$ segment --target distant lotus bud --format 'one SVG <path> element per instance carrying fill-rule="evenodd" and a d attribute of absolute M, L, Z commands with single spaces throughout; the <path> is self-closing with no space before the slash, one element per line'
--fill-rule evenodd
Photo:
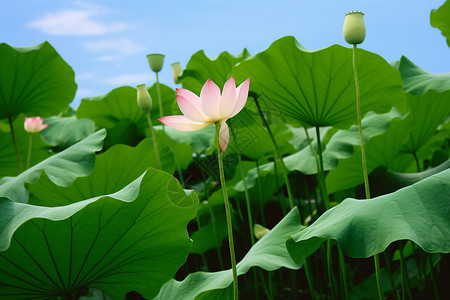
<path fill-rule="evenodd" d="M 39 117 L 33 117 L 31 118 L 25 118 L 24 127 L 26 132 L 27 131 L 29 133 L 36 133 L 41 131 L 49 126 L 49 124 L 43 124 L 43 119 Z"/>
<path fill-rule="evenodd" d="M 359 11 L 353 11 L 347 13 L 344 22 L 343 33 L 345 41 L 350 44 L 360 44 L 364 41 L 366 34 L 366 30 L 364 20 L 364 14 Z"/>
<path fill-rule="evenodd" d="M 270 232 L 270 230 L 266 228 L 261 225 L 257 224 L 255 224 L 254 227 L 254 233 L 255 237 L 259 240 L 260 239 L 266 234 Z"/>
<path fill-rule="evenodd" d="M 164 58 L 165 56 L 162 54 L 150 54 L 148 55 L 147 56 L 148 62 L 152 71 L 157 72 L 161 71 L 161 70 L 163 66 Z"/>
<path fill-rule="evenodd" d="M 152 102 L 151 97 L 145 85 L 146 84 L 142 84 L 137 86 L 137 103 L 141 110 L 145 112 L 147 112 L 151 111 L 152 107 Z"/>
<path fill-rule="evenodd" d="M 182 69 L 180 64 L 181 63 L 177 62 L 170 65 L 172 66 L 173 77 L 175 84 L 178 84 L 179 82 L 178 78 L 181 74 L 182 73 Z"/>

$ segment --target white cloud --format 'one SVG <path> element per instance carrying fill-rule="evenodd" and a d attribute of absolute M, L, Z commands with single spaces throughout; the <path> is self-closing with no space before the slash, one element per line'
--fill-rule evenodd
<path fill-rule="evenodd" d="M 76 93 L 76 97 L 82 98 L 87 97 L 96 96 L 96 94 L 90 89 L 79 88 Z"/>
<path fill-rule="evenodd" d="M 76 1 L 74 4 L 75 8 L 62 10 L 55 12 L 49 12 L 42 18 L 37 19 L 28 24 L 31 27 L 40 30 L 44 33 L 52 35 L 78 36 L 95 35 L 99 35 L 116 32 L 121 32 L 129 27 L 126 23 L 120 22 L 101 22 L 98 18 L 113 11 L 106 8 L 106 7 L 82 1 Z"/>
<path fill-rule="evenodd" d="M 84 81 L 92 79 L 94 76 L 95 75 L 91 72 L 83 72 L 85 73 L 76 74 L 76 81 Z"/>
<path fill-rule="evenodd" d="M 131 86 L 136 86 L 140 84 L 148 83 L 152 81 L 155 81 L 155 77 L 149 70 L 149 73 L 126 74 L 108 78 L 104 82 L 107 84 L 115 86 L 122 86 L 126 85 Z"/>
<path fill-rule="evenodd" d="M 135 42 L 131 39 L 125 38 L 121 38 L 119 39 L 115 39 L 87 42 L 83 44 L 84 48 L 92 52 L 103 54 L 96 59 L 103 61 L 115 61 L 120 59 L 126 56 L 133 55 L 137 53 L 145 51 L 145 47 Z"/>

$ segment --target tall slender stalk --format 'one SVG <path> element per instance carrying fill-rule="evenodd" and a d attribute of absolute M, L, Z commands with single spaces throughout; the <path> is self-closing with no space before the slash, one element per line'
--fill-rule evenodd
<path fill-rule="evenodd" d="M 159 77 L 158 72 L 155 72 L 156 76 L 156 85 L 157 89 L 158 101 L 160 113 L 160 117 L 162 117 L 164 116 L 163 109 L 161 94 L 160 89 Z"/>
<path fill-rule="evenodd" d="M 26 169 L 28 169 L 30 165 L 31 156 L 32 148 L 32 139 L 33 135 L 31 132 L 29 135 L 29 143 L 27 159 Z"/>
<path fill-rule="evenodd" d="M 285 165 L 277 144 L 273 134 L 267 121 L 265 118 L 258 101 L 256 95 L 253 96 L 254 100 L 263 123 L 266 128 L 268 132 L 274 148 L 276 156 L 277 156 L 276 159 L 280 161 L 282 168 L 283 175 L 285 182 L 289 200 L 291 210 L 294 206 L 294 204 L 293 195 L 291 189 L 286 167 Z"/>
<path fill-rule="evenodd" d="M 250 199 L 247 186 L 244 170 L 242 163 L 242 160 L 240 154 L 238 154 L 238 161 L 241 177 L 243 182 L 245 199 L 246 203 L 247 209 L 248 224 L 250 233 L 252 247 L 255 243 L 255 239 L 254 235 L 253 222 L 251 208 L 250 203 Z"/>
<path fill-rule="evenodd" d="M 234 248 L 233 233 L 231 215 L 230 205 L 227 192 L 223 165 L 222 150 L 220 149 L 219 142 L 220 122 L 215 123 L 216 127 L 216 136 L 215 141 L 216 139 L 218 157 L 219 171 L 221 185 L 224 201 L 225 206 L 226 216 L 228 235 L 229 247 L 230 252 L 232 269 L 233 277 L 233 294 L 235 300 L 239 298 L 238 291 L 238 284 L 237 275 L 236 260 Z"/>
<path fill-rule="evenodd" d="M 323 152 L 322 145 L 322 144 L 320 136 L 320 129 L 318 125 L 314 128 L 316 129 L 316 133 L 318 148 L 319 165 L 320 167 L 318 175 L 319 177 L 319 184 L 321 191 L 324 203 L 325 209 L 325 211 L 329 209 L 330 207 L 328 194 L 325 182 L 325 176 L 323 159 L 322 150 Z"/>
<path fill-rule="evenodd" d="M 152 137 L 154 146 L 155 154 L 159 168 L 160 169 L 162 169 L 162 167 L 159 154 L 156 137 L 156 135 L 154 131 L 153 126 L 151 119 L 150 112 L 147 112 L 146 114 Z"/>
<path fill-rule="evenodd" d="M 218 239 L 218 235 L 216 226 L 215 217 L 213 210 L 209 202 L 208 203 L 208 207 L 210 215 L 212 227 L 213 227 L 214 236 L 216 247 L 219 263 L 220 268 L 224 270 L 224 266 L 222 257 L 220 249 L 220 244 Z"/>
<path fill-rule="evenodd" d="M 365 189 L 366 199 L 370 199 L 370 189 L 368 175 L 365 150 L 363 137 L 362 130 L 362 121 L 360 103 L 360 92 L 359 83 L 356 64 L 356 52 L 357 44 L 353 44 L 353 70 L 355 83 L 356 97 L 356 101 L 357 117 L 359 132 L 361 147 L 362 162 L 364 182 Z M 376 277 L 379 300 L 384 298 L 381 280 L 379 261 L 378 254 L 374 254 L 374 260 Z"/>
<path fill-rule="evenodd" d="M 11 135 L 14 147 L 15 147 L 16 153 L 18 158 L 20 174 L 21 173 L 23 172 L 23 168 L 21 155 L 18 147 L 17 144 L 14 132 L 13 124 L 11 115 L 10 117 L 9 115 L 8 117 L 10 128 Z"/>

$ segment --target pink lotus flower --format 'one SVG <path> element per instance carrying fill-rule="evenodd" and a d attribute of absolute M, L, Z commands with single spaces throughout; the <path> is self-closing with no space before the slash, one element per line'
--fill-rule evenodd
<path fill-rule="evenodd" d="M 49 124 L 43 124 L 43 119 L 39 117 L 33 117 L 31 118 L 25 118 L 24 127 L 26 132 L 27 131 L 29 133 L 36 133 L 41 131 L 49 126 Z"/>
<path fill-rule="evenodd" d="M 202 89 L 199 97 L 190 91 L 185 89 L 177 89 L 176 99 L 181 112 L 185 115 L 168 116 L 160 118 L 159 121 L 175 129 L 182 131 L 194 131 L 220 122 L 219 145 L 224 154 L 229 142 L 229 131 L 226 121 L 241 111 L 246 102 L 248 95 L 250 79 L 245 80 L 239 87 L 236 87 L 234 77 L 231 77 L 225 84 L 222 93 L 217 85 L 208 78 Z"/>

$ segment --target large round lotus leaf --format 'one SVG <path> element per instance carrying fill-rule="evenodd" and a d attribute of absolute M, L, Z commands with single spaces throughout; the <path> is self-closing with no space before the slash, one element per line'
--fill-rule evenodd
<path fill-rule="evenodd" d="M 267 110 L 285 116 L 291 117 L 311 126 L 334 126 L 340 128 L 347 128 L 352 124 L 356 123 L 355 87 L 352 64 L 352 50 L 338 45 L 315 51 L 307 50 L 292 37 L 284 37 L 274 42 L 269 48 L 242 62 L 233 70 L 237 83 L 251 76 L 250 89 L 258 94 L 261 105 Z M 358 48 L 356 60 L 360 84 L 361 100 L 361 110 L 363 115 L 370 111 L 378 113 L 387 113 L 393 106 L 402 109 L 404 105 L 403 85 L 399 72 L 378 55 Z"/>
<path fill-rule="evenodd" d="M 431 12 L 430 17 L 430 24 L 434 27 L 440 29 L 443 36 L 446 37 L 448 46 L 450 47 L 450 1 L 446 1 L 442 6 L 437 9 L 433 9 Z"/>
<path fill-rule="evenodd" d="M 91 288 L 101 289 L 113 299 L 125 299 L 126 292 L 135 290 L 148 299 L 154 298 L 163 284 L 171 278 L 185 261 L 192 243 L 187 233 L 186 226 L 195 215 L 199 199 L 195 193 L 187 194 L 172 176 L 164 172 L 150 168 L 141 176 L 114 193 L 104 194 L 64 206 L 50 207 L 18 203 L 0 197 L 0 294 L 5 299 L 55 299 L 62 295 L 68 299 L 79 299 L 72 296 Z"/>
<path fill-rule="evenodd" d="M 137 89 L 129 86 L 124 86 L 115 89 L 104 95 L 95 97 L 83 98 L 76 114 L 78 118 L 85 118 L 93 120 L 96 126 L 108 129 L 108 137 L 105 143 L 107 148 L 120 143 L 132 145 L 136 145 L 139 140 L 150 134 L 148 122 L 145 114 L 137 105 Z M 175 102 L 175 92 L 169 87 L 161 84 L 160 86 L 163 105 L 163 111 L 168 115 L 172 114 L 171 112 L 172 102 Z M 161 123 L 156 120 L 160 117 L 156 83 L 148 89 L 151 96 L 153 105 L 150 114 L 154 126 Z"/>
<path fill-rule="evenodd" d="M 230 74 L 233 67 L 241 61 L 245 59 L 250 55 L 246 48 L 240 54 L 234 55 L 227 52 L 222 52 L 217 58 L 213 59 L 206 56 L 203 50 L 199 51 L 192 56 L 187 65 L 180 79 L 183 88 L 188 89 L 198 95 L 199 95 L 202 88 L 206 81 L 210 79 L 222 89 L 226 81 L 230 78 Z"/>
<path fill-rule="evenodd" d="M 405 56 L 402 56 L 400 60 L 392 63 L 396 65 L 395 67 L 400 71 L 402 79 L 404 83 L 404 90 L 414 95 L 421 95 L 425 94 L 429 90 L 434 90 L 440 92 L 450 90 L 450 73 L 430 73 L 424 70 L 415 64 Z"/>
<path fill-rule="evenodd" d="M 61 57 L 56 51 L 48 42 L 44 42 L 35 46 L 22 48 L 14 47 L 4 43 L 0 44 L 0 119 L 13 116 L 22 113 L 29 115 L 37 115 L 44 117 L 55 115 L 65 110 L 74 98 L 77 86 L 74 80 L 74 71 Z"/>

